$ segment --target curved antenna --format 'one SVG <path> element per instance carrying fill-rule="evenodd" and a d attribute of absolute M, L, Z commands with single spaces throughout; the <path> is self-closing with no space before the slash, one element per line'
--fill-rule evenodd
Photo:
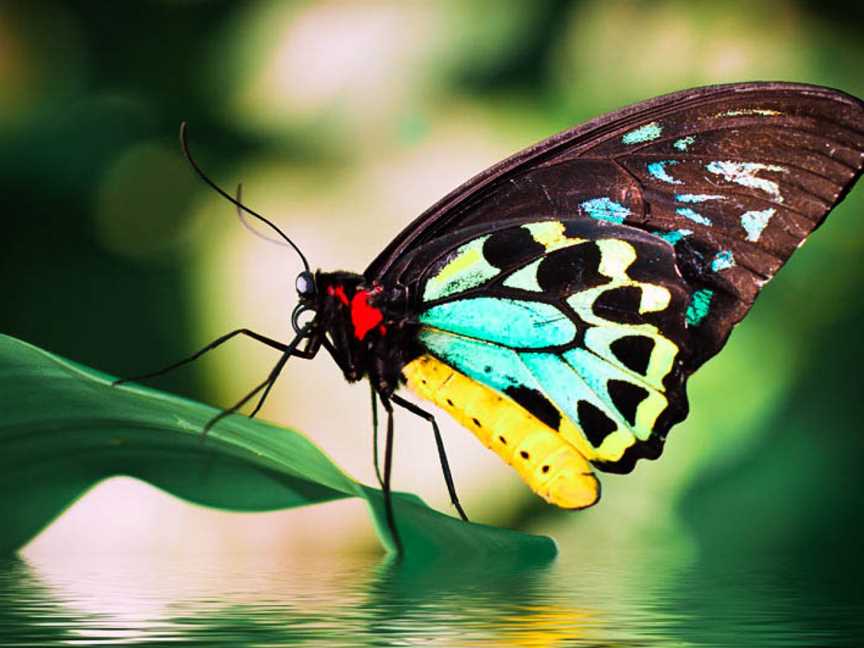
<path fill-rule="evenodd" d="M 244 205 L 222 189 L 204 173 L 192 157 L 187 138 L 187 124 L 184 120 L 180 126 L 179 136 L 182 150 L 187 160 L 192 167 L 202 180 L 218 193 L 238 208 L 268 225 L 286 241 L 299 255 L 307 272 L 311 273 L 310 267 L 306 258 L 296 244 L 278 227 L 270 220 Z"/>
<path fill-rule="evenodd" d="M 238 205 L 236 209 L 237 216 L 243 227 L 252 234 L 268 242 L 284 247 L 289 247 L 284 241 L 274 238 L 269 237 L 255 229 L 248 221 L 244 214 L 244 210 Z M 242 183 L 238 184 L 235 196 L 237 203 L 242 203 Z"/>

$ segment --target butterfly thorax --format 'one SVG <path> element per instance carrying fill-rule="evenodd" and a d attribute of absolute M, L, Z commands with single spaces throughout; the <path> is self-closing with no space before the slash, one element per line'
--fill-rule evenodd
<path fill-rule="evenodd" d="M 328 349 L 349 382 L 358 381 L 368 376 L 378 391 L 390 395 L 396 388 L 400 380 L 401 368 L 420 353 L 416 344 L 416 325 L 412 325 L 404 315 L 404 302 L 395 291 L 387 290 L 379 284 L 367 282 L 362 275 L 346 272 L 327 273 L 319 271 L 315 278 L 317 297 L 315 320 L 320 334 L 327 337 Z"/>

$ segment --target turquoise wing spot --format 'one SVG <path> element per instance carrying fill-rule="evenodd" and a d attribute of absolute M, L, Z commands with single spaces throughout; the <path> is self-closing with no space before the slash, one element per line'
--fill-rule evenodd
<path fill-rule="evenodd" d="M 577 331 L 574 322 L 555 306 L 540 302 L 489 297 L 478 297 L 463 299 L 437 305 L 423 312 L 419 318 L 420 323 L 460 335 L 489 341 L 511 347 L 538 348 L 567 344 L 574 339 Z"/>
<path fill-rule="evenodd" d="M 735 266 L 735 260 L 732 252 L 728 250 L 724 250 L 717 253 L 713 259 L 711 264 L 711 268 L 715 273 Z"/>
<path fill-rule="evenodd" d="M 676 213 L 698 224 L 706 226 L 712 226 L 712 221 L 690 208 L 684 207 L 680 207 L 676 209 Z"/>
<path fill-rule="evenodd" d="M 709 289 L 699 289 L 693 293 L 685 315 L 686 321 L 690 326 L 696 326 L 700 324 L 709 313 L 714 291 Z"/>
<path fill-rule="evenodd" d="M 787 173 L 788 169 L 778 165 L 753 162 L 723 161 L 711 161 L 705 168 L 711 173 L 722 176 L 724 180 L 738 184 L 742 186 L 759 190 L 769 195 L 774 200 L 779 203 L 783 203 L 783 197 L 780 192 L 779 183 L 775 181 L 764 178 L 757 175 L 760 171 L 768 171 L 778 173 Z"/>
<path fill-rule="evenodd" d="M 662 125 L 655 121 L 644 125 L 640 127 L 630 131 L 623 135 L 621 141 L 625 144 L 630 144 L 643 143 L 655 140 L 661 136 L 663 128 Z"/>
<path fill-rule="evenodd" d="M 543 387 L 544 392 L 567 417 L 578 425 L 586 439 L 601 455 L 615 459 L 620 457 L 626 448 L 632 444 L 633 435 L 627 430 L 627 425 L 613 407 L 609 407 L 593 389 L 586 383 L 575 369 L 558 355 L 550 353 L 526 353 L 520 353 L 522 361 Z M 599 410 L 615 425 L 602 439 L 593 439 L 585 434 L 584 423 L 580 420 L 579 401 L 587 402 Z"/>
<path fill-rule="evenodd" d="M 686 136 L 686 137 L 678 139 L 673 143 L 673 147 L 677 150 L 683 152 L 687 150 L 697 139 L 693 136 Z"/>
<path fill-rule="evenodd" d="M 673 166 L 679 163 L 675 160 L 666 160 L 664 161 L 660 161 L 652 162 L 647 165 L 647 169 L 650 175 L 659 180 L 665 183 L 672 184 L 683 184 L 683 182 L 671 176 L 666 169 L 667 166 Z"/>
<path fill-rule="evenodd" d="M 534 377 L 525 367 L 516 352 L 510 349 L 489 343 L 470 339 L 428 328 L 422 328 L 419 333 L 419 340 L 433 355 L 464 373 L 473 379 L 501 392 L 506 392 L 507 388 L 523 386 L 539 389 Z"/>
<path fill-rule="evenodd" d="M 581 208 L 592 218 L 596 220 L 602 220 L 619 224 L 623 223 L 627 216 L 631 215 L 631 211 L 623 205 L 612 200 L 607 197 L 602 197 L 585 201 L 579 204 Z"/>
<path fill-rule="evenodd" d="M 714 200 L 725 200 L 725 197 L 721 195 L 711 194 L 676 194 L 675 198 L 678 202 L 687 203 L 699 203 Z"/>
<path fill-rule="evenodd" d="M 423 296 L 423 301 L 432 301 L 468 290 L 482 284 L 499 274 L 500 270 L 488 263 L 483 254 L 483 246 L 490 235 L 486 235 L 473 240 L 459 247 L 426 283 Z"/>
<path fill-rule="evenodd" d="M 768 208 L 764 210 L 754 210 L 745 212 L 740 218 L 742 226 L 745 230 L 747 234 L 747 240 L 751 242 L 757 242 L 770 220 L 774 215 L 776 211 L 774 208 Z"/>
<path fill-rule="evenodd" d="M 667 232 L 662 232 L 658 231 L 653 233 L 668 242 L 673 246 L 688 236 L 693 234 L 693 230 L 681 229 L 673 230 Z"/>

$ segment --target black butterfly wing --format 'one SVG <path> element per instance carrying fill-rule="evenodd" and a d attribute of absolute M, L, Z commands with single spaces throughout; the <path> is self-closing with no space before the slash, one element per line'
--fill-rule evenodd
<path fill-rule="evenodd" d="M 485 171 L 435 204 L 398 235 L 369 267 L 365 277 L 389 285 L 402 283 L 417 261 L 413 252 L 464 228 L 490 226 L 503 220 L 532 221 L 541 218 L 591 218 L 633 226 L 664 238 L 675 247 L 675 262 L 692 295 L 685 317 L 694 339 L 685 371 L 691 373 L 722 347 L 732 327 L 746 314 L 759 291 L 853 185 L 864 165 L 864 102 L 841 92 L 814 86 L 780 83 L 748 83 L 707 87 L 672 94 L 628 107 L 547 139 Z"/>

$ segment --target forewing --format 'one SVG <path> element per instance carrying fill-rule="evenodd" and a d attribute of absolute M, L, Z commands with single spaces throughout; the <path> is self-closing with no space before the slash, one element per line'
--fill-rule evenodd
<path fill-rule="evenodd" d="M 745 315 L 759 291 L 853 185 L 864 164 L 864 103 L 843 93 L 813 86 L 775 83 L 751 83 L 702 88 L 673 94 L 626 108 L 550 138 L 487 170 L 440 201 L 402 232 L 368 268 L 366 277 L 387 284 L 409 283 L 421 256 L 415 253 L 437 241 L 443 245 L 461 230 L 492 231 L 503 221 L 529 222 L 545 218 L 591 220 L 630 225 L 668 241 L 675 249 L 674 263 L 689 296 L 683 315 L 692 347 L 683 370 L 690 373 L 721 348 L 733 326 Z"/>
<path fill-rule="evenodd" d="M 512 399 L 557 433 L 593 464 L 606 471 L 628 472 L 639 457 L 658 457 L 668 429 L 686 416 L 685 370 L 691 351 L 690 332 L 685 319 L 690 294 L 675 265 L 673 248 L 666 241 L 629 226 L 579 219 L 499 224 L 497 228 L 476 227 L 446 238 L 447 246 L 437 242 L 419 250 L 414 272 L 405 276 L 414 294 L 418 340 L 425 351 L 476 381 Z"/>

